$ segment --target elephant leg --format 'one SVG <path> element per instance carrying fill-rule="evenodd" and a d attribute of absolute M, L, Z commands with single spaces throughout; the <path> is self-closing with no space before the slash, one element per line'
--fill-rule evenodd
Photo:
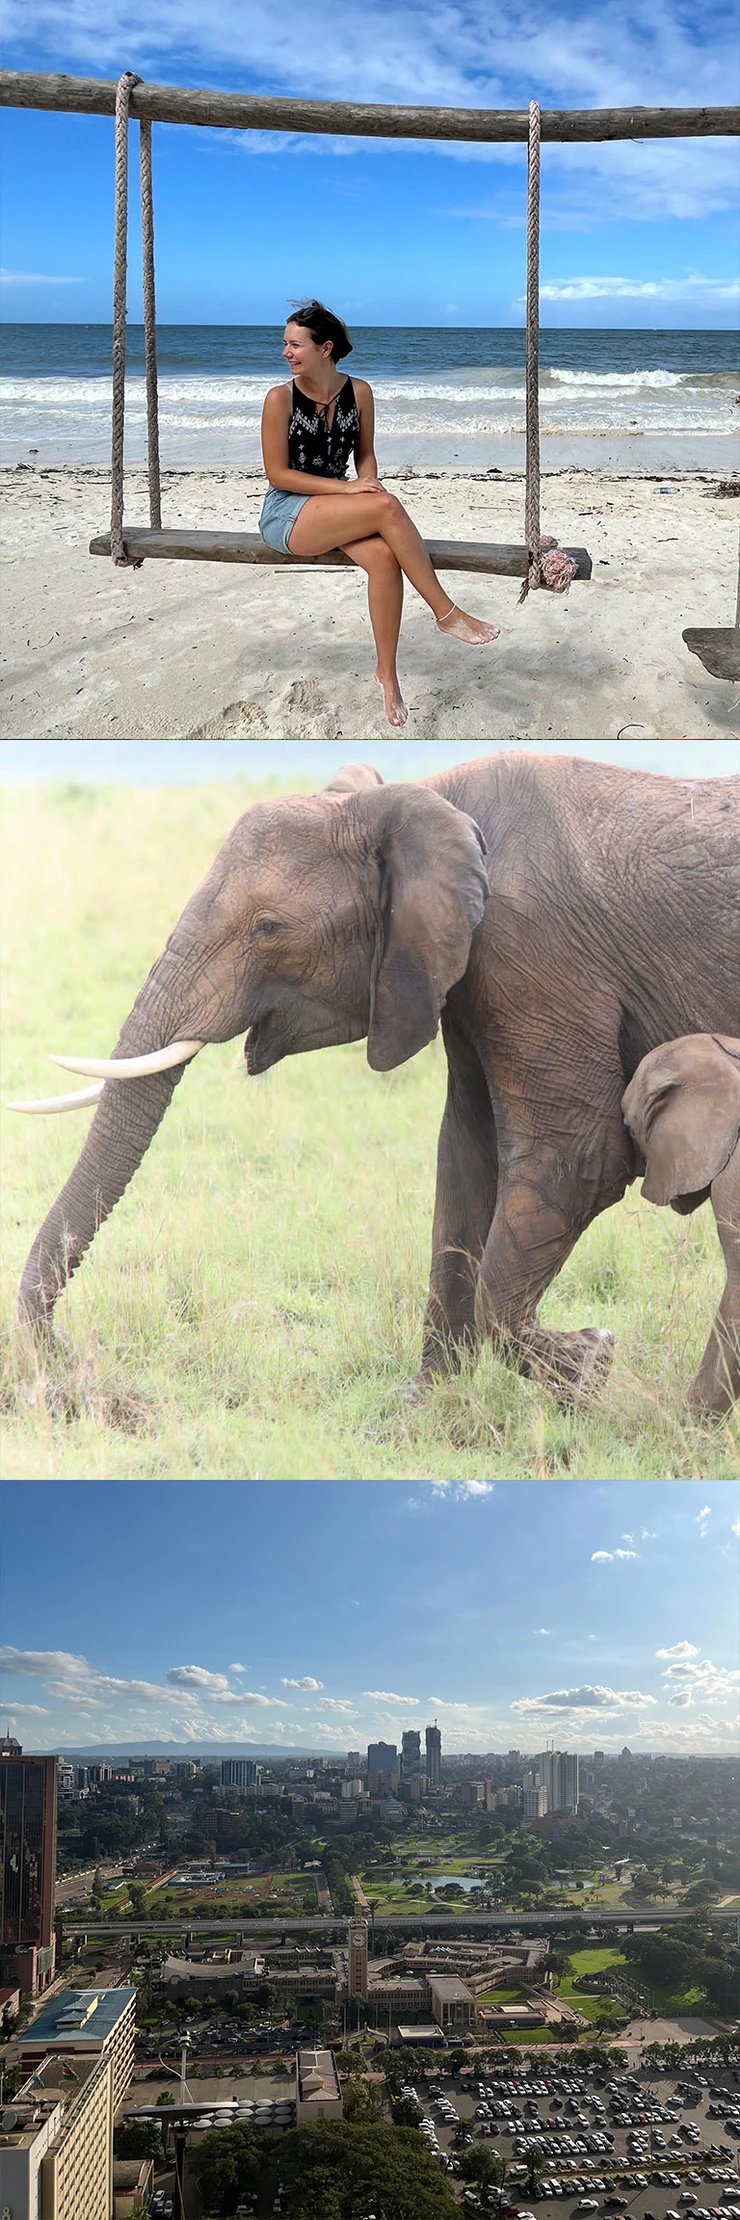
<path fill-rule="evenodd" d="M 476 1288 L 480 1264 L 496 1205 L 497 1179 L 496 1131 L 487 1083 L 477 1054 L 445 1012 L 442 1027 L 448 1061 L 447 1098 L 439 1138 L 430 1284 L 425 1316 L 421 1367 L 415 1386 L 424 1387 L 435 1375 L 459 1371 L 462 1354 L 476 1350 L 479 1338 L 476 1322 Z"/>
<path fill-rule="evenodd" d="M 727 1166 L 712 1183 L 711 1197 L 727 1271 L 726 1283 L 700 1367 L 688 1390 L 689 1407 L 698 1414 L 720 1415 L 728 1411 L 740 1392 L 740 1147 L 738 1143 Z"/>
<path fill-rule="evenodd" d="M 572 1167 L 551 1146 L 541 1143 L 510 1159 L 501 1175 L 496 1209 L 481 1266 L 478 1289 L 478 1314 L 481 1327 L 523 1373 L 552 1388 L 563 1403 L 579 1402 L 603 1384 L 613 1357 L 613 1335 L 605 1329 L 588 1327 L 575 1331 L 552 1331 L 538 1325 L 537 1303 L 566 1260 L 584 1228 L 606 1204 L 619 1199 L 620 1187 L 607 1192 L 582 1167 Z"/>

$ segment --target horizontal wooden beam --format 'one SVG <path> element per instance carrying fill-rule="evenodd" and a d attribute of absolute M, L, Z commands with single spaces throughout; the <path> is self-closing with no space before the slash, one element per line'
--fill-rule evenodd
<path fill-rule="evenodd" d="M 347 103 L 233 93 L 143 82 L 133 88 L 129 110 L 133 118 L 206 127 L 348 136 L 497 143 L 528 141 L 528 110 L 455 109 Z M 542 110 L 541 139 L 564 143 L 737 135 L 740 131 L 740 106 L 721 107 Z M 0 73 L 0 105 L 75 113 L 114 115 L 116 81 L 57 74 L 5 70 Z"/>
<path fill-rule="evenodd" d="M 124 527 L 124 545 L 131 560 L 162 559 L 233 562 L 251 565 L 302 567 L 355 567 L 342 549 L 333 550 L 313 559 L 278 553 L 266 546 L 260 535 L 241 532 Z M 529 563 L 525 546 L 433 540 L 424 542 L 435 569 L 524 578 Z M 568 548 L 564 551 L 575 561 L 577 579 L 589 579 L 592 574 L 592 560 L 584 548 Z M 110 533 L 94 538 L 88 546 L 91 554 L 111 557 Z"/>

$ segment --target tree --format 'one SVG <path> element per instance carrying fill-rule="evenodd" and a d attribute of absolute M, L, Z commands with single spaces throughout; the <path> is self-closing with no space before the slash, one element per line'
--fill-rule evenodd
<path fill-rule="evenodd" d="M 391 2104 L 391 2114 L 394 2125 L 400 2127 L 418 2128 L 423 2117 L 421 2109 L 412 2098 L 400 2097 Z"/>
<path fill-rule="evenodd" d="M 215 2129 L 203 2137 L 200 2147 L 188 2153 L 188 2167 L 197 2180 L 204 2206 L 228 2213 L 242 2195 L 257 2189 L 267 2161 L 267 2145 L 258 2131 L 249 2126 L 234 2125 L 223 2129 Z"/>
<path fill-rule="evenodd" d="M 342 2094 L 343 2116 L 348 2121 L 360 2122 L 374 2120 L 382 2116 L 383 2102 L 382 2094 L 378 2085 L 359 2075 L 351 2075 L 344 2084 Z M 414 2121 L 408 2124 L 417 2125 Z"/>
<path fill-rule="evenodd" d="M 371 2125 L 329 2121 L 289 2131 L 281 2144 L 281 2173 L 286 2186 L 285 2220 L 359 2220 L 359 2216 L 373 2211 L 382 2220 L 458 2220 L 458 2205 L 437 2161 L 430 2155 L 416 2131 L 380 2123 Z"/>
<path fill-rule="evenodd" d="M 155 2121 L 125 2121 L 114 2130 L 114 2155 L 118 2159 L 152 2158 L 156 2166 L 163 2167 L 165 2154 L 160 2128 Z"/>

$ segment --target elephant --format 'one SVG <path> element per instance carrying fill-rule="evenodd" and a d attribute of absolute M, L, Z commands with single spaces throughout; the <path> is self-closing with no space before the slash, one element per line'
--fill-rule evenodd
<path fill-rule="evenodd" d="M 646 1168 L 642 1194 L 650 1201 L 688 1215 L 710 1198 L 727 1269 L 726 1283 L 701 1365 L 688 1390 L 689 1405 L 698 1412 L 718 1414 L 730 1409 L 740 1390 L 740 1039 L 703 1033 L 673 1040 L 651 1051 L 641 1062 L 622 1099 L 622 1113 Z"/>
<path fill-rule="evenodd" d="M 99 1100 L 83 1151 L 33 1243 L 20 1286 L 20 1315 L 40 1337 L 52 1337 L 55 1300 L 143 1159 L 190 1058 L 202 1047 L 244 1034 L 247 1072 L 261 1074 L 287 1056 L 366 1038 L 369 1066 L 384 1073 L 419 1053 L 441 1029 L 447 1061 L 447 1097 L 439 1136 L 431 1268 L 419 1368 L 411 1396 L 472 1360 L 484 1336 L 527 1375 L 548 1384 L 566 1404 L 597 1391 L 612 1360 L 613 1336 L 599 1325 L 556 1332 L 538 1322 L 538 1303 L 590 1221 L 622 1196 L 640 1161 L 620 1107 L 626 1086 L 652 1048 L 693 1031 L 740 1033 L 740 776 L 687 780 L 536 751 L 503 751 L 414 782 L 384 784 L 372 766 L 351 766 L 319 793 L 257 802 L 236 822 L 207 875 L 191 897 L 125 1019 L 112 1061 L 64 1058 L 69 1067 L 97 1079 Z"/>

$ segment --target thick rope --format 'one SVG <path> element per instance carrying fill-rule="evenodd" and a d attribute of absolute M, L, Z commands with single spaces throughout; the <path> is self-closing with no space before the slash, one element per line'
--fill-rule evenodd
<path fill-rule="evenodd" d="M 526 379 L 525 538 L 528 556 L 528 569 L 519 600 L 524 600 L 530 588 L 537 588 L 541 582 L 540 536 L 539 337 L 539 213 L 540 191 L 540 105 L 534 101 L 529 105 L 527 216 Z"/>
<path fill-rule="evenodd" d="M 117 84 L 115 119 L 115 224 L 113 334 L 112 452 L 111 461 L 111 556 L 118 566 L 128 562 L 123 537 L 123 494 L 127 265 L 128 177 L 128 128 L 130 96 L 134 86 L 141 81 L 135 72 L 125 72 Z"/>
<path fill-rule="evenodd" d="M 148 472 L 150 524 L 153 529 L 161 529 L 161 505 L 156 334 L 152 162 L 152 127 L 150 121 L 141 119 L 140 124 L 140 155 L 142 222 L 144 327 L 145 345 Z"/>

